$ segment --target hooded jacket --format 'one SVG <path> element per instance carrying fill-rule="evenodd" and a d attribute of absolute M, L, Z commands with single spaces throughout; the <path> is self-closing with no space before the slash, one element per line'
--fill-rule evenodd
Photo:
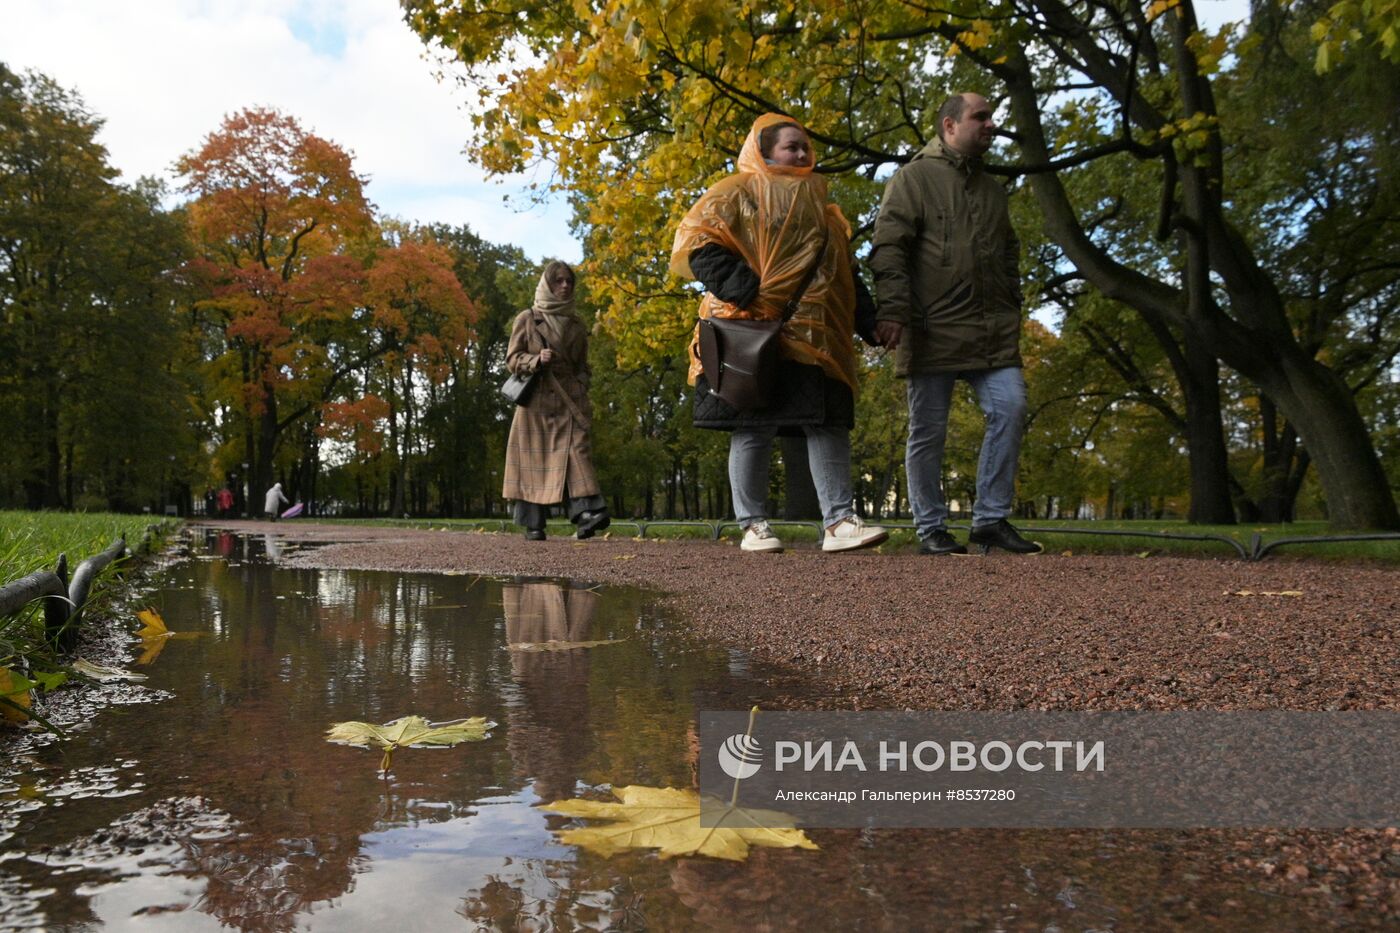
<path fill-rule="evenodd" d="M 265 494 L 264 509 L 265 513 L 277 514 L 280 510 L 281 506 L 288 504 L 288 500 L 282 490 L 280 482 L 273 485 Z"/>
<path fill-rule="evenodd" d="M 764 114 L 756 120 L 741 149 L 736 172 L 711 186 L 684 217 L 675 235 L 670 265 L 672 274 L 694 280 L 705 272 L 691 268 L 691 257 L 713 243 L 739 257 L 759 281 L 738 284 L 732 298 L 743 292 L 740 305 L 708 292 L 699 305 L 699 316 L 770 320 L 782 317 L 783 308 L 822 249 L 820 264 L 800 300 L 799 310 L 781 329 L 781 353 L 786 360 L 819 367 L 825 375 L 846 385 L 854 393 L 858 388 L 853 340 L 856 294 L 850 266 L 849 227 L 839 208 L 828 200 L 826 180 L 809 166 L 784 166 L 767 163 L 760 152 L 759 137 L 765 126 L 795 121 L 781 114 Z M 692 334 L 689 357 L 689 381 L 694 384 L 701 371 L 697 340 Z M 828 233 L 823 249 L 823 229 Z"/>
<path fill-rule="evenodd" d="M 1020 366 L 1019 340 L 1022 322 L 1018 242 L 1010 222 L 1007 194 L 1002 184 L 985 173 L 980 158 L 964 157 L 936 138 L 893 176 L 887 186 L 875 225 L 869 262 L 875 278 L 879 320 L 900 323 L 905 329 L 896 352 L 896 371 L 899 376 Z"/>

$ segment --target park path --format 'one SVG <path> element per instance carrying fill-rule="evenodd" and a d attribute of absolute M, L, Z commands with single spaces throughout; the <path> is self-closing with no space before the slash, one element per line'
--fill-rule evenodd
<path fill-rule="evenodd" d="M 651 588 L 699 635 L 747 650 L 760 660 L 793 665 L 821 683 L 834 708 L 996 709 L 1400 709 L 1400 570 L 1384 566 L 1284 559 L 1255 563 L 1229 559 L 1057 555 L 930 558 L 913 552 L 824 554 L 811 545 L 776 554 L 746 554 L 733 543 L 625 538 L 526 542 L 519 535 L 286 522 L 276 525 L 234 522 L 225 527 L 317 543 L 289 554 L 285 562 L 298 566 L 552 576 Z"/>

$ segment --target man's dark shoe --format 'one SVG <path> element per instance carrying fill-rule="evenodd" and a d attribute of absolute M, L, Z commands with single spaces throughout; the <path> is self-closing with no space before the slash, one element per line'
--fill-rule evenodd
<path fill-rule="evenodd" d="M 544 530 L 540 529 L 527 529 L 524 534 L 525 539 L 531 541 L 539 541 L 546 540 L 546 534 Z"/>
<path fill-rule="evenodd" d="M 1043 549 L 1041 544 L 1025 540 L 1007 520 L 1003 519 L 994 523 L 978 527 L 973 527 L 969 535 L 969 543 L 980 546 L 984 555 L 993 547 L 998 547 L 1013 553 L 1023 554 L 1040 553 Z"/>
<path fill-rule="evenodd" d="M 576 537 L 580 540 L 591 538 L 596 532 L 606 529 L 610 524 L 610 517 L 606 511 L 599 511 L 595 512 L 585 512 L 580 515 L 577 527 Z"/>
<path fill-rule="evenodd" d="M 933 555 L 957 554 L 964 555 L 968 553 L 966 547 L 958 543 L 951 533 L 944 529 L 938 529 L 928 536 L 920 540 L 919 549 L 920 554 Z"/>

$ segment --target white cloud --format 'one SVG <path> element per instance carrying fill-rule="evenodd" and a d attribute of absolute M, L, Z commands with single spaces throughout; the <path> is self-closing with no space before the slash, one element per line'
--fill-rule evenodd
<path fill-rule="evenodd" d="M 450 82 L 438 83 L 420 41 L 401 20 L 398 4 L 390 0 L 146 0 L 131 4 L 97 0 L 6 0 L 0 57 L 14 70 L 34 69 L 79 92 L 90 108 L 108 121 L 100 138 L 127 179 L 153 174 L 172 181 L 171 163 L 217 127 L 224 115 L 253 105 L 272 106 L 297 118 L 305 127 L 353 151 L 357 170 L 371 177 L 368 194 L 383 212 L 408 220 L 466 222 L 485 238 L 518 244 L 531 256 L 558 255 L 577 261 L 581 250 L 567 230 L 568 208 L 561 203 L 519 214 L 499 204 L 501 192 L 522 192 L 516 203 L 526 205 L 521 179 L 491 185 L 462 152 L 469 127 L 465 94 Z"/>

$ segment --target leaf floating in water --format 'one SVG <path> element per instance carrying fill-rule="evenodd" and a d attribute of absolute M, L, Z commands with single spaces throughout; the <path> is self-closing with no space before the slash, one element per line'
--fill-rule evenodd
<path fill-rule="evenodd" d="M 137 617 L 143 626 L 138 630 L 137 634 L 144 639 L 164 636 L 170 634 L 167 627 L 159 613 L 151 609 L 137 611 Z"/>
<path fill-rule="evenodd" d="M 128 681 L 136 682 L 147 680 L 147 675 L 113 667 L 104 666 L 79 658 L 70 665 L 74 672 L 78 673 L 101 683 Z"/>
<path fill-rule="evenodd" d="M 577 649 L 584 649 L 619 643 L 626 639 L 611 639 L 609 640 L 581 641 L 566 641 L 552 640 L 541 642 L 521 642 L 508 644 L 508 650 L 529 652 L 548 651 L 561 651 Z"/>
<path fill-rule="evenodd" d="M 657 848 L 662 858 L 697 855 L 740 861 L 747 859 L 753 846 L 814 849 L 819 848 L 786 815 L 772 811 L 752 810 L 708 798 L 705 802 L 707 818 L 714 816 L 715 826 L 701 826 L 701 798 L 694 790 L 637 786 L 614 788 L 618 803 L 574 799 L 553 802 L 542 808 L 548 812 L 579 818 L 611 821 L 603 826 L 558 830 L 560 841 L 582 847 L 607 857 L 629 849 Z"/>
<path fill-rule="evenodd" d="M 154 610 L 148 609 L 137 612 L 137 618 L 144 624 L 137 632 L 143 643 L 143 652 L 136 662 L 138 665 L 145 666 L 151 664 L 162 652 L 168 640 L 182 640 L 198 638 L 202 633 L 195 632 L 187 633 L 170 632 L 160 615 Z"/>
<path fill-rule="evenodd" d="M 489 730 L 497 725 L 482 716 L 434 724 L 418 716 L 406 716 L 381 725 L 352 721 L 333 724 L 327 732 L 327 741 L 363 747 L 377 746 L 385 751 L 379 770 L 386 772 L 390 769 L 392 754 L 396 748 L 420 746 L 450 746 L 469 741 L 480 741 L 489 737 Z"/>

